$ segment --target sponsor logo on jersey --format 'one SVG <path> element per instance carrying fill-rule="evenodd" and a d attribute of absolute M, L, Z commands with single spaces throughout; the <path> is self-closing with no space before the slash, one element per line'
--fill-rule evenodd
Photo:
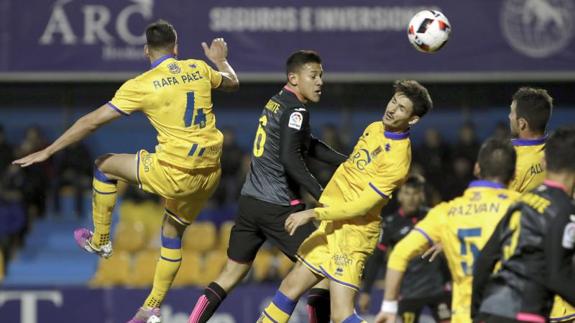
<path fill-rule="evenodd" d="M 292 112 L 289 119 L 288 127 L 298 130 L 300 130 L 302 125 L 303 119 L 303 115 L 299 112 Z"/>

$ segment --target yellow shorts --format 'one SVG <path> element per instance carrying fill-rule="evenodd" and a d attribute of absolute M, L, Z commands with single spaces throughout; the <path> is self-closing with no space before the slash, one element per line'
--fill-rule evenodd
<path fill-rule="evenodd" d="M 323 276 L 337 283 L 355 290 L 359 290 L 363 270 L 366 259 L 373 252 L 379 236 L 379 231 L 380 225 L 379 221 L 374 221 L 367 223 L 359 224 L 349 223 L 352 221 L 322 221 L 318 229 L 311 234 L 302 244 L 299 249 L 296 257 L 307 267 L 316 274 Z"/>
<path fill-rule="evenodd" d="M 551 322 L 570 322 L 575 321 L 575 307 L 572 306 L 564 300 L 558 296 L 555 296 L 553 307 L 550 316 Z"/>
<path fill-rule="evenodd" d="M 221 172 L 221 168 L 197 169 L 183 169 L 166 163 L 157 159 L 156 154 L 150 153 L 145 150 L 140 150 L 137 155 L 137 177 L 139 188 L 145 191 L 156 194 L 166 199 L 166 211 L 172 218 L 183 225 L 187 225 L 191 224 L 216 189 L 220 179 Z"/>

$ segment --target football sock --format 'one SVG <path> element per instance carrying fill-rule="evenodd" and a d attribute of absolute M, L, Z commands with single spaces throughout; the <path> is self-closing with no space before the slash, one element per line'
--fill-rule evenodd
<path fill-rule="evenodd" d="M 275 295 L 271 302 L 264 310 L 260 318 L 260 322 L 268 322 L 287 323 L 296 306 L 297 301 L 291 300 L 280 291 L 278 290 Z"/>
<path fill-rule="evenodd" d="M 330 323 L 330 294 L 328 290 L 320 288 L 313 288 L 309 291 L 307 305 L 308 318 L 308 322 L 313 323 Z"/>
<path fill-rule="evenodd" d="M 169 238 L 162 235 L 162 245 L 160 253 L 160 258 L 157 263 L 155 271 L 154 280 L 152 290 L 145 302 L 144 305 L 149 308 L 155 308 L 160 307 L 165 297 L 167 292 L 171 286 L 180 267 L 182 258 L 181 242 L 181 238 Z"/>
<path fill-rule="evenodd" d="M 203 294 L 198 300 L 195 305 L 189 318 L 189 323 L 204 323 L 208 321 L 216 311 L 227 295 L 224 289 L 215 282 L 211 282 L 205 289 Z"/>
<path fill-rule="evenodd" d="M 112 218 L 112 212 L 116 201 L 117 191 L 117 180 L 111 180 L 103 173 L 99 169 L 95 168 L 93 182 L 92 214 L 94 226 L 94 233 L 91 240 L 92 246 L 99 247 L 108 243 L 110 239 L 110 229 Z"/>

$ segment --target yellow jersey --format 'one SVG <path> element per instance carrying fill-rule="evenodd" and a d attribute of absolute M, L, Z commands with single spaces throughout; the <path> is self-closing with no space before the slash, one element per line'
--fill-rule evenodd
<path fill-rule="evenodd" d="M 320 201 L 325 207 L 315 208 L 316 217 L 321 220 L 341 220 L 361 216 L 363 219 L 354 219 L 351 221 L 369 222 L 380 221 L 380 212 L 385 200 L 390 199 L 393 191 L 403 183 L 409 171 L 411 160 L 411 145 L 408 132 L 399 133 L 386 131 L 382 121 L 371 124 L 365 129 L 349 158 L 339 166 L 321 196 Z"/>
<path fill-rule="evenodd" d="M 140 110 L 144 113 L 158 133 L 157 138 L 158 144 L 155 149 L 158 159 L 163 162 L 187 169 L 219 167 L 219 162 L 222 150 L 223 136 L 216 126 L 216 119 L 213 110 L 211 91 L 222 83 L 222 74 L 212 69 L 205 61 L 192 59 L 184 60 L 177 60 L 171 55 L 166 55 L 153 62 L 150 70 L 136 77 L 125 82 L 119 89 L 108 105 L 124 115 Z"/>
<path fill-rule="evenodd" d="M 544 137 L 536 139 L 513 139 L 512 143 L 515 149 L 517 156 L 515 175 L 509 186 L 509 189 L 522 193 L 533 189 L 542 184 L 545 177 L 545 172 L 542 166 L 542 162 L 544 157 L 544 148 L 547 137 Z"/>
<path fill-rule="evenodd" d="M 410 259 L 421 253 L 436 243 L 441 243 L 452 276 L 453 286 L 452 306 L 453 314 L 452 321 L 460 323 L 471 322 L 470 312 L 474 261 L 478 256 L 480 251 L 487 242 L 498 224 L 505 214 L 509 206 L 518 198 L 519 194 L 513 191 L 505 189 L 503 185 L 489 181 L 479 180 L 471 183 L 462 196 L 440 204 L 431 209 L 427 215 L 393 250 L 388 263 L 388 268 L 404 272 Z"/>

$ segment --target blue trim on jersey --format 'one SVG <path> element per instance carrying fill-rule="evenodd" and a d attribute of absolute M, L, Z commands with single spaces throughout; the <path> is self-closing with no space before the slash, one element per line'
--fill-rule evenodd
<path fill-rule="evenodd" d="M 161 259 L 171 262 L 181 262 L 182 258 L 176 259 L 172 259 L 161 256 L 160 257 Z"/>
<path fill-rule="evenodd" d="M 164 61 L 168 59 L 176 57 L 172 54 L 167 54 L 157 59 L 153 62 L 151 64 L 151 68 L 155 68 L 156 67 Z"/>
<path fill-rule="evenodd" d="M 118 180 L 114 180 L 109 178 L 101 171 L 96 167 L 94 170 L 94 178 L 99 181 L 104 183 L 111 184 L 116 184 Z"/>
<path fill-rule="evenodd" d="M 533 139 L 512 139 L 511 141 L 513 146 L 533 146 L 540 145 L 545 143 L 547 139 L 547 136 L 542 136 L 544 137 Z"/>
<path fill-rule="evenodd" d="M 308 269 L 311 269 L 317 273 L 317 274 L 322 275 L 323 275 L 322 271 L 309 263 L 302 257 L 298 255 L 296 255 L 296 258 L 301 261 L 306 265 L 308 266 Z"/>
<path fill-rule="evenodd" d="M 297 301 L 292 300 L 285 295 L 280 291 L 278 290 L 274 296 L 272 300 L 272 303 L 278 308 L 285 313 L 289 315 L 291 315 L 293 312 L 297 304 Z"/>
<path fill-rule="evenodd" d="M 114 105 L 110 102 L 107 102 L 107 105 L 121 114 L 125 116 L 129 116 L 129 114 L 123 111 Z"/>
<path fill-rule="evenodd" d="M 484 187 L 501 189 L 505 188 L 505 185 L 496 182 L 485 180 L 475 180 L 471 182 L 468 187 L 470 188 L 475 187 Z"/>
<path fill-rule="evenodd" d="M 430 237 L 423 229 L 416 227 L 413 230 L 420 233 L 427 239 L 430 246 L 433 246 L 434 244 L 433 240 Z"/>
<path fill-rule="evenodd" d="M 94 191 L 99 194 L 106 195 L 114 194 L 118 192 L 117 191 L 109 192 L 103 192 L 98 190 L 94 188 L 93 187 L 93 191 Z"/>
<path fill-rule="evenodd" d="M 161 237 L 161 243 L 162 247 L 169 249 L 181 249 L 182 243 L 181 239 L 175 238 L 165 237 L 163 234 Z"/>
<path fill-rule="evenodd" d="M 321 269 L 323 274 L 331 280 L 342 285 L 349 287 L 357 291 L 359 291 L 359 287 L 342 281 L 337 279 L 334 277 L 328 274 L 326 270 L 321 266 L 320 267 Z"/>
<path fill-rule="evenodd" d="M 376 191 L 379 195 L 385 198 L 389 199 L 389 196 L 388 196 L 384 193 L 380 191 L 377 187 L 370 182 L 369 185 L 372 189 Z"/>
<path fill-rule="evenodd" d="M 404 139 L 409 137 L 409 131 L 401 132 L 396 132 L 384 131 L 384 136 L 389 139 L 395 140 L 399 140 Z"/>
<path fill-rule="evenodd" d="M 567 319 L 574 318 L 575 318 L 575 314 L 571 314 L 561 317 L 552 317 L 550 318 L 550 322 L 559 322 Z"/>

